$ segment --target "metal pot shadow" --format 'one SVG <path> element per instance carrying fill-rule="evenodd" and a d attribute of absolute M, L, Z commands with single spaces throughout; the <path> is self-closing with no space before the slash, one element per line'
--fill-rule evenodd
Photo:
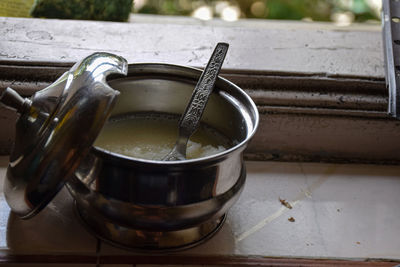
<path fill-rule="evenodd" d="M 219 76 L 202 118 L 203 122 L 222 133 L 234 143 L 229 149 L 214 155 L 202 158 L 182 161 L 157 161 L 134 158 L 111 152 L 94 146 L 67 183 L 67 187 L 75 199 L 79 214 L 90 230 L 100 238 L 121 247 L 145 250 L 170 251 L 191 247 L 205 241 L 215 233 L 222 225 L 227 211 L 239 197 L 245 183 L 246 173 L 243 157 L 243 152 L 256 130 L 259 118 L 257 108 L 249 96 L 237 86 Z M 130 64 L 127 78 L 110 77 L 108 82 L 112 88 L 119 91 L 120 95 L 110 116 L 121 116 L 140 113 L 156 113 L 181 114 L 191 96 L 194 87 L 201 74 L 200 70 L 181 66 L 162 64 Z"/>

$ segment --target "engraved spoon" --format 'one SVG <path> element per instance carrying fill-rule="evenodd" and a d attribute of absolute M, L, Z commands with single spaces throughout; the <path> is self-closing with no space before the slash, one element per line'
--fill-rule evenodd
<path fill-rule="evenodd" d="M 226 55 L 229 45 L 226 43 L 218 43 L 213 53 L 199 79 L 188 104 L 180 119 L 179 124 L 178 138 L 174 147 L 170 153 L 165 156 L 162 160 L 166 161 L 185 160 L 186 158 L 186 149 L 188 141 L 191 136 L 197 129 L 200 123 L 201 118 L 216 81 Z"/>

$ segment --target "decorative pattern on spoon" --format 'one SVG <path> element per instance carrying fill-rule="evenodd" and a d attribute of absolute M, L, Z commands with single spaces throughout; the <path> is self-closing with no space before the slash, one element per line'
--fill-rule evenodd
<path fill-rule="evenodd" d="M 179 122 L 179 135 L 176 144 L 172 150 L 163 160 L 169 161 L 176 160 L 184 160 L 186 157 L 186 148 L 188 140 L 197 129 L 209 98 L 213 89 L 227 52 L 229 45 L 226 43 L 218 43 L 206 67 L 202 73 L 189 102 Z"/>

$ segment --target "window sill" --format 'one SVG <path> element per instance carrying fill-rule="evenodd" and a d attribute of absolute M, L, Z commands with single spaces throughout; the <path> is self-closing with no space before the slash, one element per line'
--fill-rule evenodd
<path fill-rule="evenodd" d="M 32 219 L 22 220 L 12 213 L 5 200 L 0 186 L 0 263 L 9 263 L 92 264 L 100 262 L 101 266 L 109 264 L 164 264 L 170 266 L 181 265 L 197 267 L 204 266 L 340 266 L 393 266 L 400 261 L 400 241 L 397 237 L 400 233 L 397 222 L 400 217 L 400 208 L 398 210 L 400 181 L 398 176 L 400 166 L 351 165 L 333 164 L 266 162 L 251 162 L 246 162 L 247 174 L 246 186 L 240 198 L 230 210 L 226 222 L 218 233 L 205 243 L 191 249 L 166 255 L 140 254 L 110 246 L 87 232 L 74 210 L 72 197 L 64 187 L 47 207 Z M 7 157 L 0 157 L 0 185 L 2 185 L 6 173 Z M 287 208 L 280 203 L 279 199 L 284 199 L 291 204 L 292 209 Z"/>

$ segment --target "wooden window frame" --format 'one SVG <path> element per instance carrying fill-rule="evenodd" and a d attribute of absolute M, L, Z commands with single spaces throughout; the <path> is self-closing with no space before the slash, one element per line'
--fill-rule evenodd
<path fill-rule="evenodd" d="M 163 62 L 198 67 L 203 67 L 215 43 L 219 41 L 230 42 L 231 48 L 223 67 L 222 75 L 240 86 L 254 99 L 260 111 L 260 126 L 245 155 L 247 159 L 262 160 L 305 161 L 398 164 L 400 160 L 400 122 L 387 115 L 388 93 L 385 85 L 381 27 L 360 25 L 344 28 L 321 23 L 283 22 L 248 20 L 229 24 L 220 21 L 202 22 L 187 18 L 148 16 L 136 15 L 131 23 L 93 22 L 11 18 L 0 18 L 0 89 L 9 86 L 27 96 L 50 84 L 77 60 L 95 51 L 106 51 L 124 56 L 131 62 Z M 9 153 L 13 137 L 13 126 L 16 116 L 12 111 L 0 108 L 0 124 L 4 126 L 0 136 L 0 153 L 5 154 Z"/>

